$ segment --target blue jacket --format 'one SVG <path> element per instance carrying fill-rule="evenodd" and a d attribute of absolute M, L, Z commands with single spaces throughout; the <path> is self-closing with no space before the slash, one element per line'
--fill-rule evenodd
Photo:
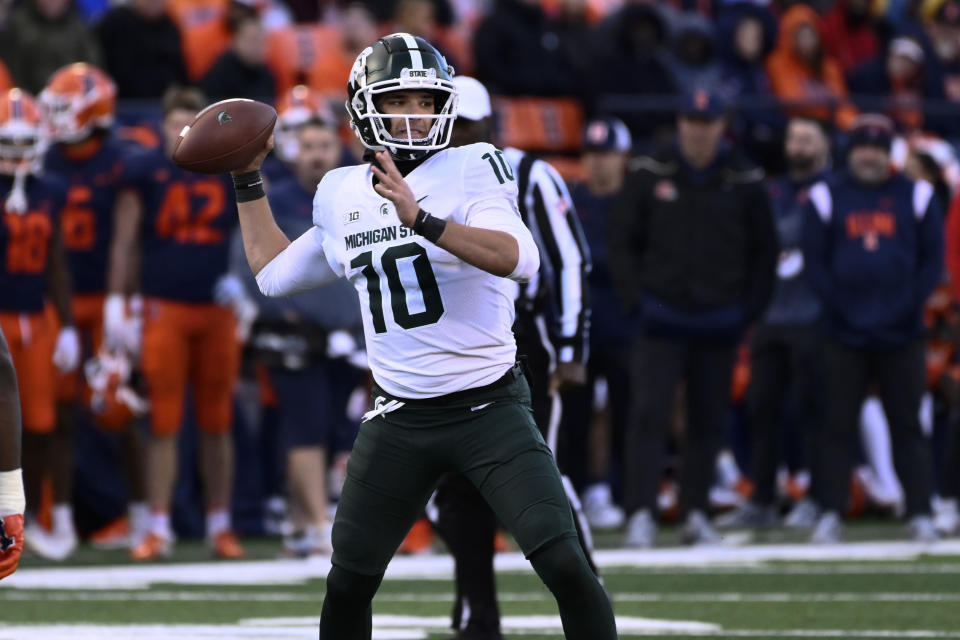
<path fill-rule="evenodd" d="M 879 186 L 867 186 L 857 182 L 848 172 L 836 174 L 812 187 L 805 217 L 803 246 L 809 278 L 823 299 L 828 330 L 837 341 L 854 347 L 889 348 L 905 344 L 919 337 L 923 330 L 922 310 L 925 301 L 941 278 L 943 266 L 943 243 L 942 212 L 930 184 L 922 181 L 914 183 L 898 173 Z"/>
<path fill-rule="evenodd" d="M 770 180 L 767 184 L 780 245 L 780 256 L 772 299 L 763 316 L 763 323 L 780 326 L 805 326 L 817 323 L 821 315 L 821 304 L 819 296 L 806 276 L 802 250 L 804 211 L 808 201 L 809 188 L 823 178 L 823 174 L 817 174 L 802 182 L 796 182 L 787 175 Z"/>

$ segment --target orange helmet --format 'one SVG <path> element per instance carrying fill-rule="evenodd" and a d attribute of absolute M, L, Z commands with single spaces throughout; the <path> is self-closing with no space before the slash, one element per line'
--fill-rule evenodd
<path fill-rule="evenodd" d="M 90 136 L 95 127 L 108 128 L 113 124 L 116 107 L 116 86 L 110 77 L 99 69 L 86 63 L 74 63 L 60 69 L 53 74 L 45 88 L 39 96 L 42 107 L 46 113 L 52 137 L 55 141 L 71 143 L 80 141 Z"/>
<path fill-rule="evenodd" d="M 275 136 L 277 152 L 281 159 L 287 162 L 293 162 L 298 152 L 298 147 L 296 137 L 297 129 L 303 124 L 311 120 L 318 120 L 334 126 L 335 119 L 331 110 L 322 94 L 304 85 L 297 85 L 280 97 L 277 104 L 278 120 Z"/>
<path fill-rule="evenodd" d="M 121 351 L 111 352 L 101 348 L 96 356 L 85 362 L 84 369 L 88 390 L 87 401 L 97 424 L 106 429 L 115 431 L 123 429 L 135 417 L 145 414 L 149 407 L 148 403 L 134 387 L 133 380 L 133 365 L 127 353 Z"/>
<path fill-rule="evenodd" d="M 0 174 L 12 175 L 21 174 L 39 169 L 46 144 L 44 125 L 42 115 L 34 99 L 27 93 L 16 87 L 0 93 Z"/>

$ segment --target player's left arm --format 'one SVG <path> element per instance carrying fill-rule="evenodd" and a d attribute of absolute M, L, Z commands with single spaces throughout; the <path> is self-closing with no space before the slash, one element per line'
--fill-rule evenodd
<path fill-rule="evenodd" d="M 374 187 L 377 192 L 394 204 L 399 218 L 404 225 L 414 229 L 439 246 L 469 264 L 494 275 L 527 282 L 539 269 L 539 255 L 532 237 L 517 215 L 512 214 L 505 198 L 502 206 L 504 215 L 498 217 L 497 229 L 464 225 L 451 220 L 439 220 L 422 211 L 412 191 L 396 167 L 388 152 L 377 152 L 377 158 L 383 170 L 372 164 L 372 169 L 379 182 Z M 489 206 L 488 214 L 494 213 L 497 206 L 494 200 Z"/>
<path fill-rule="evenodd" d="M 53 357 L 54 363 L 59 370 L 66 373 L 74 370 L 79 365 L 80 349 L 79 337 L 73 325 L 71 310 L 71 279 L 67 263 L 66 252 L 59 229 L 59 225 L 55 225 L 51 234 L 47 278 L 47 288 L 49 297 L 54 306 L 61 326 L 57 339 Z"/>

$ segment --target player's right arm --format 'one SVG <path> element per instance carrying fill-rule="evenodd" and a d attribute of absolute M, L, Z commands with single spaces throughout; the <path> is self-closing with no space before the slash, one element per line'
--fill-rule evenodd
<path fill-rule="evenodd" d="M 21 445 L 20 441 L 21 429 L 19 398 L 16 376 L 8 346 L 2 332 L 0 332 L 0 579 L 12 573 L 17 567 L 23 544 L 23 516 L 25 501 L 20 464 Z"/>
<path fill-rule="evenodd" d="M 339 277 L 330 267 L 323 252 L 322 243 L 322 231 L 317 227 L 313 227 L 291 243 L 276 222 L 267 198 L 262 194 L 254 199 L 248 199 L 242 196 L 242 190 L 252 188 L 248 186 L 237 185 L 238 192 L 237 203 L 243 244 L 248 263 L 255 276 L 261 292 L 267 296 L 284 296 L 328 284 Z M 233 173 L 236 185 L 238 177 L 249 176 L 249 180 L 259 180 L 258 172 L 265 157 L 274 144 L 272 136 L 263 151 L 246 167 Z"/>
<path fill-rule="evenodd" d="M 113 231 L 109 254 L 109 262 L 107 278 L 107 295 L 104 307 L 104 338 L 108 347 L 115 348 L 129 345 L 130 339 L 126 311 L 125 298 L 134 292 L 133 276 L 139 268 L 139 234 L 143 216 L 143 205 L 139 194 L 134 188 L 128 188 L 119 192 L 114 206 Z"/>

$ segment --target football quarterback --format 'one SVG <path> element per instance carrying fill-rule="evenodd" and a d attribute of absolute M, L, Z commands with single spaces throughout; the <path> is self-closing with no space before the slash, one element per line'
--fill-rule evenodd
<path fill-rule="evenodd" d="M 533 239 L 518 215 L 516 178 L 499 148 L 483 143 L 448 149 L 458 99 L 450 68 L 441 54 L 424 39 L 400 32 L 382 38 L 359 54 L 349 77 L 347 108 L 353 129 L 369 152 L 366 164 L 329 171 L 316 188 L 312 228 L 291 243 L 275 224 L 257 172 L 270 144 L 251 165 L 233 174 L 246 255 L 264 295 L 284 295 L 346 277 L 360 297 L 368 357 L 374 380 L 371 409 L 365 416 L 353 451 L 333 529 L 333 556 L 320 623 L 321 640 L 362 640 L 371 638 L 371 602 L 388 563 L 444 473 L 463 472 L 489 503 L 557 599 L 567 639 L 609 640 L 617 636 L 610 602 L 578 546 L 572 516 L 554 459 L 532 418 L 529 387 L 515 356 L 513 290 L 536 273 L 540 259 Z"/>

